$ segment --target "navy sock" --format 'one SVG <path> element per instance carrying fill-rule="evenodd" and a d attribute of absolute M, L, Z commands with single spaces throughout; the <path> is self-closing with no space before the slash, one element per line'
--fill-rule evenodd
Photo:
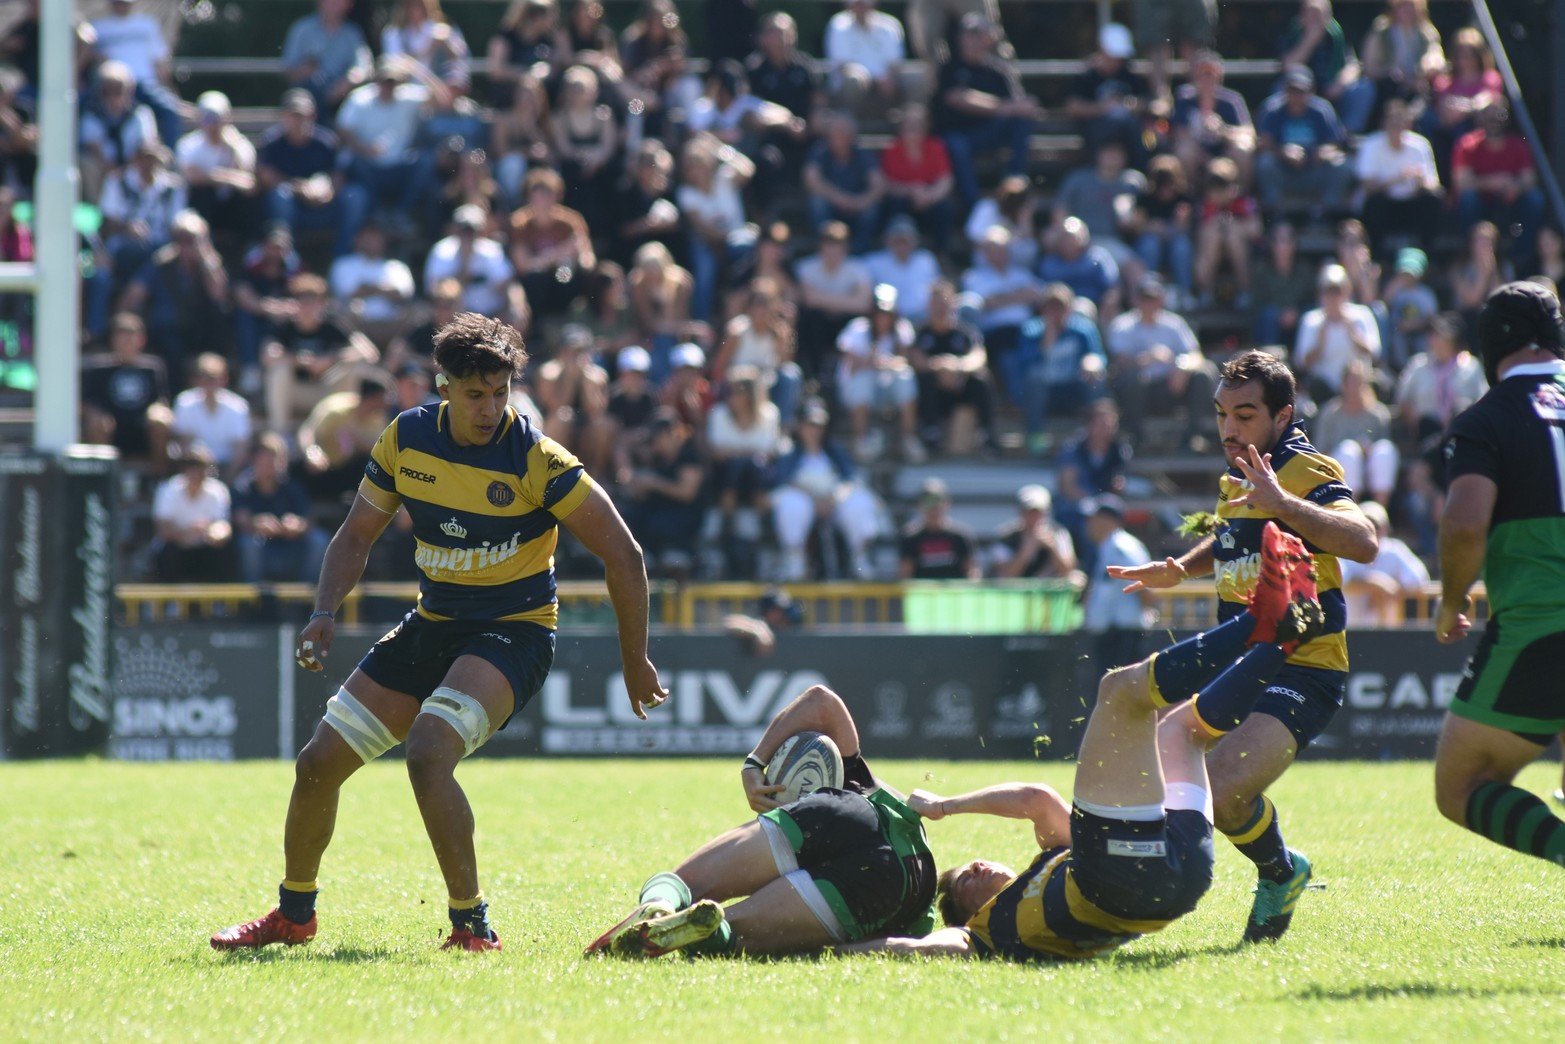
<path fill-rule="evenodd" d="M 1218 673 L 1238 659 L 1244 652 L 1255 625 L 1254 617 L 1247 611 L 1215 627 L 1180 642 L 1157 654 L 1151 667 L 1157 698 L 1166 705 L 1173 705 L 1187 699 Z"/>
<path fill-rule="evenodd" d="M 1287 655 L 1278 645 L 1264 644 L 1252 648 L 1197 693 L 1193 705 L 1197 718 L 1215 734 L 1227 733 L 1237 728 L 1249 714 L 1271 680 L 1286 661 Z"/>
<path fill-rule="evenodd" d="M 1263 795 L 1257 798 L 1251 816 L 1243 826 L 1231 832 L 1225 831 L 1225 835 L 1236 848 L 1256 865 L 1261 879 L 1279 883 L 1287 880 L 1295 873 L 1291 856 L 1283 840 L 1275 808 L 1270 799 Z"/>
<path fill-rule="evenodd" d="M 306 924 L 314 915 L 316 901 L 319 893 L 317 888 L 308 891 L 291 889 L 282 884 L 279 888 L 279 910 L 285 918 L 297 924 Z"/>
<path fill-rule="evenodd" d="M 1491 782 L 1479 785 L 1469 797 L 1464 821 L 1469 829 L 1503 846 L 1565 866 L 1565 822 L 1552 814 L 1544 802 L 1529 792 L 1507 784 Z"/>
<path fill-rule="evenodd" d="M 493 935 L 487 915 L 488 907 L 487 901 L 481 901 L 475 906 L 465 909 L 448 908 L 448 912 L 454 929 L 465 928 L 480 938 L 488 939 Z"/>

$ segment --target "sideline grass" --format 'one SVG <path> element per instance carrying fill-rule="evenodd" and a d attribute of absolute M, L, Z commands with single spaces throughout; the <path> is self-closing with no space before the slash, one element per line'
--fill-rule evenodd
<path fill-rule="evenodd" d="M 1292 1038 L 1299 1039 L 1561 1039 L 1565 1025 L 1565 871 L 1484 843 L 1436 818 L 1427 764 L 1301 764 L 1274 791 L 1290 841 L 1309 853 L 1328 889 L 1304 897 L 1292 932 L 1279 946 L 1236 948 L 1254 874 L 1220 839 L 1216 885 L 1198 912 L 1094 964 L 1019 967 L 996 963 L 902 963 L 879 959 L 627 963 L 580 960 L 580 948 L 632 902 L 639 882 L 746 815 L 733 763 L 707 761 L 470 763 L 462 772 L 477 813 L 483 878 L 506 949 L 501 955 L 452 955 L 434 949 L 445 929 L 442 888 L 400 764 L 375 764 L 349 784 L 323 874 L 322 933 L 310 947 L 231 956 L 209 950 L 211 931 L 266 911 L 281 873 L 280 828 L 292 772 L 286 764 L 142 765 L 87 762 L 0 765 L 0 866 L 0 1036 L 8 1040 L 490 1038 L 506 1040 L 727 1039 L 836 1036 L 847 1040 Z M 1069 792 L 1068 765 L 879 762 L 876 769 L 905 790 L 920 784 L 947 792 L 1008 778 L 1044 778 Z M 1020 866 L 1029 855 L 1021 827 L 964 816 L 931 827 L 942 866 L 982 853 Z M 1521 782 L 1541 793 L 1557 779 L 1554 765 L 1531 768 Z"/>

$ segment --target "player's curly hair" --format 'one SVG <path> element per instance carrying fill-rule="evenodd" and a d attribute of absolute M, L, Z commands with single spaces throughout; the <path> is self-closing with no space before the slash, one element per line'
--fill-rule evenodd
<path fill-rule="evenodd" d="M 435 361 L 446 376 L 455 379 L 503 373 L 513 376 L 520 372 L 529 357 L 522 336 L 517 329 L 502 320 L 471 312 L 461 312 L 436 332 L 433 339 Z"/>
<path fill-rule="evenodd" d="M 969 918 L 960 908 L 952 888 L 961 867 L 950 867 L 938 876 L 935 897 L 936 905 L 943 922 L 947 926 L 958 927 L 964 925 Z"/>
<path fill-rule="evenodd" d="M 1228 361 L 1219 372 L 1222 384 L 1233 386 L 1255 381 L 1261 383 L 1263 403 L 1274 417 L 1284 408 L 1295 405 L 1296 393 L 1296 381 L 1294 375 L 1284 362 L 1266 351 L 1256 349 L 1241 353 Z"/>

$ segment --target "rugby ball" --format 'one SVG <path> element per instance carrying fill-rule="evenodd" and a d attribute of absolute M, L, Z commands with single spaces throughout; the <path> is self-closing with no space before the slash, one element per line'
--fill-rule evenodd
<path fill-rule="evenodd" d="M 784 790 L 772 796 L 781 804 L 786 804 L 823 787 L 840 788 L 844 780 L 844 768 L 841 754 L 833 740 L 820 732 L 806 731 L 794 735 L 783 742 L 767 765 L 764 775 L 767 784 L 784 786 Z"/>

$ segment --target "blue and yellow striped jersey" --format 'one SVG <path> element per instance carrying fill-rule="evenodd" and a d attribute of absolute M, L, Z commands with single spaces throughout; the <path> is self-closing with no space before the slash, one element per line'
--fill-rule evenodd
<path fill-rule="evenodd" d="M 404 505 L 412 517 L 416 562 L 422 574 L 417 611 L 428 619 L 524 620 L 555 628 L 558 616 L 553 560 L 557 540 L 556 525 L 582 503 L 594 484 L 577 459 L 511 408 L 488 445 L 461 447 L 451 437 L 444 403 L 412 408 L 396 417 L 377 440 L 359 490 L 368 502 L 389 513 Z"/>
<path fill-rule="evenodd" d="M 977 944 L 980 955 L 1020 960 L 1059 959 L 1088 959 L 1113 950 L 1138 937 L 1165 928 L 1172 920 L 1125 920 L 1101 910 L 1083 895 L 1074 879 L 1070 848 L 1062 846 L 1043 850 L 1023 872 L 971 918 L 965 926 Z"/>
<path fill-rule="evenodd" d="M 1232 506 L 1230 500 L 1246 491 L 1249 485 L 1237 468 L 1230 468 L 1221 478 L 1216 514 L 1219 521 L 1213 546 L 1219 620 L 1228 620 L 1245 610 L 1259 572 L 1262 529 L 1270 517 L 1250 505 Z M 1323 507 L 1353 510 L 1353 497 L 1338 461 L 1315 450 L 1302 428 L 1294 424 L 1271 451 L 1271 464 L 1284 491 Z M 1348 670 L 1345 599 L 1341 589 L 1341 571 L 1338 559 L 1305 541 L 1309 550 L 1314 554 L 1319 597 L 1326 619 L 1326 634 L 1300 647 L 1287 662 L 1294 665 L 1341 671 Z"/>

